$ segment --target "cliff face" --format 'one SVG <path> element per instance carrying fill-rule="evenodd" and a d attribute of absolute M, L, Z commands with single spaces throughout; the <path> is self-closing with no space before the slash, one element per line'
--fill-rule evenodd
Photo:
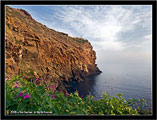
<path fill-rule="evenodd" d="M 24 10 L 20 9 L 14 9 L 7 6 L 6 9 L 6 13 L 5 18 L 6 22 L 5 27 L 5 43 L 6 47 L 5 52 L 6 60 L 5 58 L 6 66 L 6 72 L 11 75 L 19 74 L 24 68 L 26 70 L 30 68 L 34 70 L 34 76 L 42 80 L 46 81 L 48 85 L 55 84 L 60 91 L 64 89 L 63 83 L 74 79 L 79 81 L 83 77 L 85 77 L 94 74 L 101 73 L 95 63 L 96 58 L 96 54 L 91 45 L 88 41 L 82 38 L 75 38 L 68 36 L 68 34 L 63 33 L 50 29 L 34 20 L 29 13 Z"/>

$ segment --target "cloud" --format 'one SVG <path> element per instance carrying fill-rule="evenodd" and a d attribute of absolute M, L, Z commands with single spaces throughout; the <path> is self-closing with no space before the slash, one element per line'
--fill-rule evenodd
<path fill-rule="evenodd" d="M 145 34 L 144 39 L 148 39 L 148 40 L 152 39 L 152 34 L 148 34 L 150 35 L 146 35 Z"/>
<path fill-rule="evenodd" d="M 151 6 L 109 6 L 105 5 L 107 6 L 60 6 L 56 7 L 55 16 L 53 12 L 52 15 L 54 20 L 54 18 L 61 22 L 60 26 L 56 25 L 56 28 L 60 29 L 64 32 L 69 32 L 70 30 L 71 35 L 75 36 L 79 36 L 83 37 L 87 39 L 91 42 L 95 49 L 101 48 L 104 49 L 120 50 L 125 49 L 126 45 L 130 44 L 134 44 L 137 41 L 141 41 L 141 39 L 143 35 L 141 34 L 147 34 L 152 31 L 151 30 Z M 130 34 L 128 33 L 132 33 L 136 36 L 125 36 L 125 34 Z M 53 7 L 51 7 L 52 11 L 53 11 Z M 134 38 L 136 38 L 137 37 L 136 41 Z M 140 31 L 140 29 L 142 30 L 144 31 Z M 125 37 L 129 37 L 129 39 L 127 38 Z"/>
<path fill-rule="evenodd" d="M 54 6 L 49 5 L 49 6 L 35 6 L 28 7 L 30 6 L 25 6 L 26 10 L 29 10 L 34 18 L 38 21 L 50 28 L 55 29 L 55 30 L 67 33 L 71 36 L 79 36 L 89 40 L 93 46 L 96 51 L 103 49 L 104 50 L 123 50 L 133 46 L 136 47 L 143 45 L 143 40 L 151 42 L 151 39 L 146 39 L 142 37 L 144 36 L 147 38 L 151 38 L 147 36 L 152 34 L 151 28 L 152 26 L 152 13 L 151 8 L 153 8 L 149 5 L 93 5 L 95 6 L 89 5 L 52 5 Z"/>

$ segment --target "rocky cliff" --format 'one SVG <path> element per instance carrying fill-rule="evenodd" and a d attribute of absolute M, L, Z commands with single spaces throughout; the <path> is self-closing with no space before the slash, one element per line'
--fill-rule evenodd
<path fill-rule="evenodd" d="M 56 85 L 58 90 L 63 90 L 65 86 L 64 83 L 73 80 L 79 81 L 84 77 L 94 74 L 100 73 L 100 71 L 95 63 L 96 58 L 96 54 L 88 40 L 82 38 L 76 37 L 76 38 L 68 36 L 67 34 L 50 29 L 38 22 L 34 20 L 28 12 L 24 10 L 20 9 L 16 9 L 6 6 L 5 23 L 5 57 L 6 70 L 7 74 L 12 75 L 20 74 L 25 69 L 26 73 L 30 70 L 34 70 L 33 75 L 37 78 L 39 78 L 39 82 L 43 79 L 47 85 Z"/>

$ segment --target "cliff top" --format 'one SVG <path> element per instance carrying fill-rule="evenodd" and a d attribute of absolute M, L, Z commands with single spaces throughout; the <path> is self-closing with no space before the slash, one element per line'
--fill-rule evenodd
<path fill-rule="evenodd" d="M 6 58 L 5 63 L 6 61 L 6 73 L 10 75 L 23 74 L 29 76 L 31 80 L 31 76 L 26 74 L 30 72 L 35 78 L 39 78 L 39 83 L 44 81 L 44 85 L 45 84 L 49 86 L 54 85 L 58 86 L 57 88 L 63 91 L 65 87 L 63 82 L 73 80 L 73 79 L 79 81 L 84 77 L 94 74 L 101 73 L 95 63 L 96 54 L 88 40 L 86 40 L 80 37 L 71 37 L 67 34 L 62 32 L 58 32 L 45 26 L 38 22 L 34 20 L 28 12 L 24 10 L 20 9 L 16 9 L 6 6 L 5 38 L 6 48 L 5 54 Z"/>
<path fill-rule="evenodd" d="M 30 26 L 34 33 L 35 31 L 36 35 L 37 33 L 41 35 L 47 36 L 47 37 L 55 34 L 56 35 L 61 37 L 63 36 L 68 38 L 72 38 L 70 39 L 73 40 L 78 43 L 80 44 L 88 42 L 88 40 L 86 40 L 80 37 L 71 37 L 67 35 L 69 34 L 61 32 L 57 31 L 56 31 L 53 29 L 49 28 L 45 25 L 43 25 L 32 18 L 31 14 L 29 14 L 26 10 L 20 9 L 12 8 L 8 6 L 6 6 L 6 14 L 7 18 L 10 17 L 11 19 L 15 19 L 18 23 L 19 19 L 22 23 L 20 23 L 24 25 L 25 24 L 28 29 Z M 14 24 L 18 26 L 18 24 L 16 23 L 12 23 Z"/>

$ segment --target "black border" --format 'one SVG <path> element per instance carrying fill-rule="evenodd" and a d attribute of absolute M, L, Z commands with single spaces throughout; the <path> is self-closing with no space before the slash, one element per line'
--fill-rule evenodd
<path fill-rule="evenodd" d="M 1 1 L 1 18 L 2 16 L 1 22 L 2 24 L 1 35 L 1 56 L 1 79 L 1 88 L 2 94 L 1 94 L 3 99 L 1 99 L 1 113 L 2 119 L 44 119 L 80 119 L 84 118 L 89 119 L 157 119 L 156 116 L 157 116 L 156 109 L 156 86 L 157 85 L 156 82 L 156 6 L 157 2 L 155 1 Z M 4 102 L 5 104 L 4 95 L 5 91 L 4 88 L 4 84 L 5 66 L 5 43 L 4 39 L 5 37 L 5 14 L 5 5 L 11 5 L 9 4 L 14 5 L 152 5 L 152 18 L 153 16 L 152 23 L 152 38 L 153 36 L 152 43 L 152 89 L 153 87 L 152 95 L 153 115 L 151 116 L 109 116 L 5 116 L 4 113 Z"/>

